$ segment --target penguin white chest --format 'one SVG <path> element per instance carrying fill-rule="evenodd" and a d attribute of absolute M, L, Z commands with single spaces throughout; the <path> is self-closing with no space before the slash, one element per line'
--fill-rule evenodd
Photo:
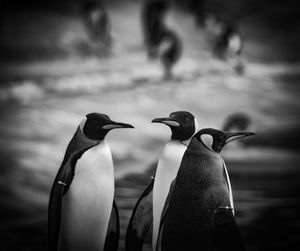
<path fill-rule="evenodd" d="M 112 158 L 109 146 L 104 140 L 96 146 L 86 151 L 76 165 L 74 178 L 68 191 L 63 198 L 59 250 L 72 250 L 99 251 L 103 250 L 110 216 L 112 208 L 114 193 L 114 174 Z"/>
<path fill-rule="evenodd" d="M 162 153 L 158 162 L 153 190 L 153 235 L 152 244 L 154 251 L 156 244 L 157 238 L 159 231 L 159 227 L 161 216 L 162 211 L 172 182 L 175 179 L 180 166 L 183 155 L 186 149 L 185 145 L 178 141 L 172 140 L 165 147 Z"/>

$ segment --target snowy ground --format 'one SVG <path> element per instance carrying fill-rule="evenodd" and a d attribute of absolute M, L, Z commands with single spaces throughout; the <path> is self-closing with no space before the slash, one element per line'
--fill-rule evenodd
<path fill-rule="evenodd" d="M 233 112 L 244 112 L 252 118 L 252 128 L 257 134 L 247 148 L 228 147 L 224 154 L 232 181 L 238 221 L 249 250 L 284 250 L 299 243 L 300 222 L 299 215 L 299 159 L 296 150 L 299 145 L 299 88 L 297 84 L 299 78 L 300 63 L 266 62 L 248 58 L 245 75 L 238 75 L 227 65 L 212 58 L 202 34 L 194 27 L 192 18 L 174 10 L 168 19 L 170 26 L 174 27 L 183 39 L 185 49 L 182 59 L 174 70 L 175 76 L 173 81 L 162 81 L 162 72 L 159 63 L 147 61 L 143 48 L 138 19 L 138 5 L 125 5 L 117 9 L 110 9 L 114 39 L 112 55 L 106 58 L 74 56 L 62 59 L 33 62 L 22 64 L 9 63 L 3 68 L 0 89 L 1 135 L 0 139 L 1 167 L 0 171 L 1 221 L 0 231 L 4 250 L 47 250 L 47 206 L 49 193 L 53 179 L 62 160 L 67 145 L 82 117 L 89 112 L 104 112 L 113 119 L 130 123 L 136 126 L 134 130 L 113 131 L 107 137 L 114 157 L 116 182 L 116 198 L 121 218 L 121 235 L 120 251 L 124 246 L 124 234 L 133 205 L 154 171 L 153 166 L 163 145 L 171 135 L 167 128 L 149 123 L 153 118 L 164 116 L 175 110 L 187 110 L 195 114 L 201 127 L 221 127 L 226 117 Z M 82 39 L 84 31 L 76 16 L 63 18 L 62 34 L 58 37 L 64 46 L 72 45 L 76 39 Z M 265 46 L 252 39 L 245 49 L 248 56 Z M 267 237 L 262 240 L 261 235 L 267 233 Z"/>

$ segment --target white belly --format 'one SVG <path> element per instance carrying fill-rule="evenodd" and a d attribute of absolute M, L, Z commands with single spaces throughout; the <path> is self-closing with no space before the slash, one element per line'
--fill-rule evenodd
<path fill-rule="evenodd" d="M 74 178 L 67 194 L 63 197 L 61 227 L 60 231 L 59 250 L 68 251 L 102 251 L 104 247 L 108 224 L 112 208 L 114 193 L 114 173 L 111 153 L 109 147 L 104 140 L 100 144 L 92 148 L 86 152 L 77 163 Z"/>
<path fill-rule="evenodd" d="M 176 176 L 184 153 L 187 147 L 178 141 L 172 140 L 165 146 L 158 162 L 153 190 L 153 235 L 152 244 L 153 250 L 155 250 L 157 238 L 158 234 L 161 215 L 170 187 L 171 183 Z"/>

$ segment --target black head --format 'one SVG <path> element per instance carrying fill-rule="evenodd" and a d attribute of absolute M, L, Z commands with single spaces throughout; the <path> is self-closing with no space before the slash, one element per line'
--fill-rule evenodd
<path fill-rule="evenodd" d="M 103 140 L 108 132 L 113 129 L 120 128 L 134 128 L 133 126 L 129 124 L 112 121 L 107 115 L 99 113 L 91 113 L 85 116 L 87 117 L 81 121 L 80 126 L 80 128 L 84 134 L 86 136 L 91 139 L 96 140 Z"/>
<path fill-rule="evenodd" d="M 251 132 L 225 132 L 218 130 L 210 128 L 204 128 L 206 129 L 202 129 L 195 134 L 193 138 L 195 138 L 200 142 L 207 148 L 217 153 L 220 153 L 225 145 L 228 143 L 238 139 L 253 135 L 255 134 Z"/>
<path fill-rule="evenodd" d="M 195 132 L 197 128 L 197 121 L 194 116 L 190 113 L 185 111 L 177 111 L 170 114 L 169 117 L 163 118 L 157 118 L 152 120 L 153 123 L 161 123 L 165 124 L 171 128 L 172 134 L 171 139 L 174 139 L 182 141 L 187 140 L 191 138 Z"/>

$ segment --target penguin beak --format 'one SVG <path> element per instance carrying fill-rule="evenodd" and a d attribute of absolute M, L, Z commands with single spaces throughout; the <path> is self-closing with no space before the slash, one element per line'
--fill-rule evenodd
<path fill-rule="evenodd" d="M 226 139 L 225 144 L 226 144 L 235 140 L 250 136 L 255 135 L 255 133 L 249 132 L 240 132 L 232 133 L 228 132 L 224 134 L 226 134 Z"/>
<path fill-rule="evenodd" d="M 118 122 L 112 121 L 111 120 L 109 124 L 103 126 L 102 129 L 108 130 L 120 128 L 135 128 L 132 125 L 125 123 Z"/>
<path fill-rule="evenodd" d="M 180 123 L 175 120 L 168 117 L 169 118 L 156 118 L 151 121 L 153 123 L 162 123 L 172 127 L 179 127 L 180 125 Z"/>

